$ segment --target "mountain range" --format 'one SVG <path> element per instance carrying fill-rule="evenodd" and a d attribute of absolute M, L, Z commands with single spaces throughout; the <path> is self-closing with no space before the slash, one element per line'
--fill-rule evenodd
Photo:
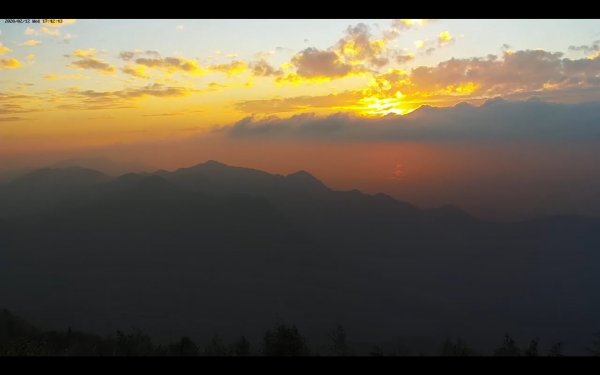
<path fill-rule="evenodd" d="M 305 170 L 284 176 L 210 161 L 187 168 L 149 173 L 130 173 L 115 177 L 91 169 L 75 167 L 39 169 L 0 186 L 0 303 L 41 326 L 58 327 L 70 326 L 102 333 L 135 326 L 167 340 L 187 333 L 198 337 L 216 334 L 257 336 L 278 321 L 292 322 L 315 341 L 326 340 L 327 331 L 341 322 L 353 341 L 383 341 L 401 347 L 408 336 L 436 342 L 447 337 L 461 337 L 485 349 L 497 346 L 506 332 L 523 341 L 538 337 L 548 344 L 562 340 L 568 353 L 581 354 L 595 331 L 600 330 L 600 299 L 596 290 L 600 282 L 600 218 L 564 215 L 507 223 L 480 220 L 453 206 L 423 209 L 383 194 L 369 195 L 356 190 L 335 192 Z"/>

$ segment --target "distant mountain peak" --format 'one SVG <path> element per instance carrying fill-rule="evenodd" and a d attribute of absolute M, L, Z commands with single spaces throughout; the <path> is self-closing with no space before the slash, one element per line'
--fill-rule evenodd
<path fill-rule="evenodd" d="M 226 167 L 229 166 L 225 164 L 215 160 L 212 159 L 198 165 L 200 166 L 204 165 L 205 166 L 222 167 Z"/>
<path fill-rule="evenodd" d="M 325 184 L 311 174 L 304 170 L 301 170 L 294 173 L 285 176 L 286 180 L 296 185 L 301 188 L 305 189 L 310 188 L 314 190 L 315 188 L 321 190 L 329 190 Z"/>
<path fill-rule="evenodd" d="M 316 180 L 317 179 L 308 172 L 304 170 L 300 170 L 298 171 L 287 175 L 287 177 L 298 178 L 311 178 Z"/>
<path fill-rule="evenodd" d="M 193 165 L 192 166 L 178 169 L 177 171 L 185 171 L 189 172 L 205 170 L 232 168 L 234 168 L 218 161 L 214 160 L 211 159 L 204 162 Z"/>

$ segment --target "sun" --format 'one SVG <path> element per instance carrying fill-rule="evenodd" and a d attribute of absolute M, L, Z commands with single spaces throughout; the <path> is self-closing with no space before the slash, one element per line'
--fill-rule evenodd
<path fill-rule="evenodd" d="M 366 116 L 380 116 L 390 114 L 404 115 L 413 111 L 415 109 L 406 105 L 404 101 L 404 96 L 399 91 L 395 96 L 389 97 L 370 96 L 360 99 L 356 108 L 354 109 L 360 114 Z"/>

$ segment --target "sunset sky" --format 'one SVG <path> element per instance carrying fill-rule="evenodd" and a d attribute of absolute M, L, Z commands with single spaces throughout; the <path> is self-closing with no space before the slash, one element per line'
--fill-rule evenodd
<path fill-rule="evenodd" d="M 535 186 L 548 185 L 553 172 L 571 176 L 588 188 L 600 180 L 595 170 L 599 132 L 600 69 L 600 20 L 179 20 L 65 20 L 59 24 L 0 24 L 0 170 L 29 167 L 76 157 L 100 157 L 157 168 L 175 168 L 211 159 L 283 173 L 305 168 L 334 187 L 381 191 L 425 205 L 460 203 L 474 211 L 495 216 L 492 208 L 478 208 L 483 198 L 466 199 L 466 188 L 480 192 L 492 185 L 504 191 L 517 182 L 505 176 L 528 175 Z M 503 122 L 513 110 L 528 116 L 522 127 L 483 125 Z M 519 107 L 494 112 L 483 104 L 500 98 Z M 591 205 L 586 201 L 558 209 L 576 211 Z M 422 106 L 447 107 L 448 113 L 418 109 Z M 464 178 L 482 172 L 482 181 Z M 536 187 L 527 187 L 532 197 L 540 195 Z M 464 101 L 475 107 L 456 106 Z M 457 120 L 442 128 L 447 119 Z"/>

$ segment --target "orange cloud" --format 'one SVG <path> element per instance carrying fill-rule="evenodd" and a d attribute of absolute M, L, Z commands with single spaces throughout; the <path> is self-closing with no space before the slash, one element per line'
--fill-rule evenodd
<path fill-rule="evenodd" d="M 7 59 L 0 59 L 0 69 L 15 69 L 20 67 L 21 65 L 20 61 L 14 58 L 11 58 Z"/>
<path fill-rule="evenodd" d="M 212 65 L 207 68 L 210 70 L 225 73 L 228 75 L 233 75 L 241 73 L 249 69 L 248 68 L 247 64 L 241 61 L 236 60 L 229 63 Z"/>
<path fill-rule="evenodd" d="M 25 113 L 36 112 L 40 110 L 36 107 L 33 103 L 36 98 L 29 95 L 21 94 L 6 94 L 0 93 L 0 115 L 9 115 Z"/>
<path fill-rule="evenodd" d="M 122 68 L 122 71 L 127 74 L 135 76 L 135 77 L 147 79 L 149 76 L 144 66 L 142 65 L 126 65 L 126 66 Z"/>
<path fill-rule="evenodd" d="M 91 57 L 95 56 L 96 52 L 97 51 L 93 48 L 90 48 L 86 50 L 78 49 L 73 52 L 73 55 L 77 57 L 84 58 Z"/>
<path fill-rule="evenodd" d="M 44 76 L 44 79 L 49 80 L 74 80 L 85 79 L 90 78 L 86 76 L 81 74 L 63 74 L 65 75 L 57 74 L 48 74 Z"/>

